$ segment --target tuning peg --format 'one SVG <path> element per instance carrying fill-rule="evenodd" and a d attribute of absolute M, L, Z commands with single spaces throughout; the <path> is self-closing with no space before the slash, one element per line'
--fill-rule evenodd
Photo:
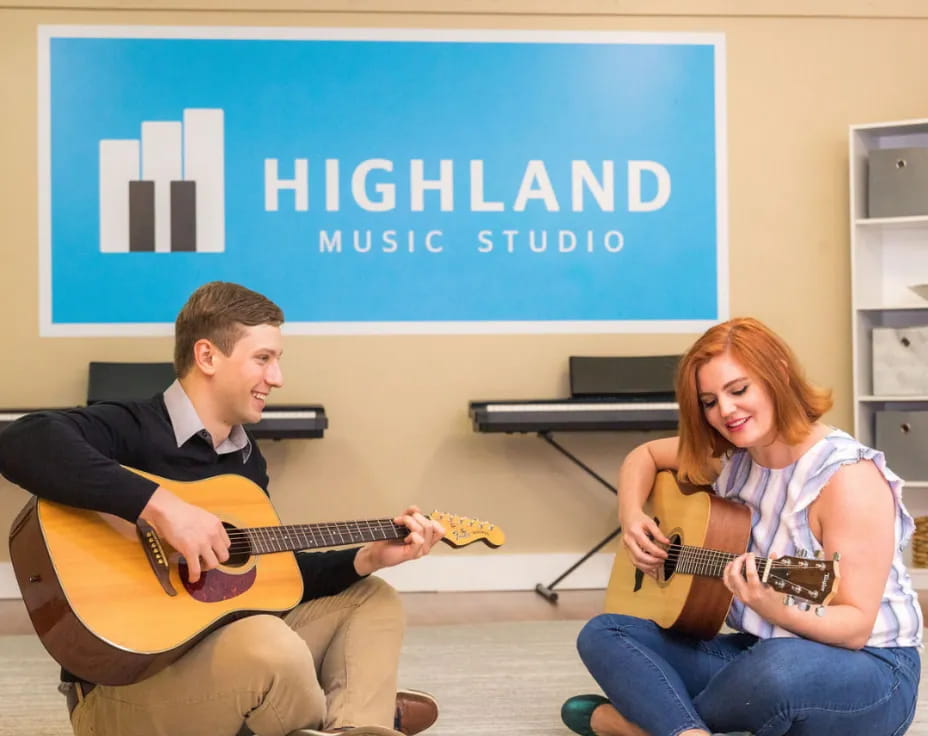
<path fill-rule="evenodd" d="M 799 610 L 806 612 L 810 609 L 810 604 L 806 601 L 801 601 L 798 605 Z"/>
<path fill-rule="evenodd" d="M 797 556 L 801 558 L 806 558 L 808 555 L 808 551 L 804 549 L 800 548 L 797 551 L 796 556 Z"/>
<path fill-rule="evenodd" d="M 840 553 L 836 552 L 833 556 L 833 561 L 838 562 L 840 559 Z"/>
<path fill-rule="evenodd" d="M 815 552 L 815 558 L 818 559 L 823 559 L 824 557 L 824 552 L 821 548 Z"/>
<path fill-rule="evenodd" d="M 784 605 L 789 606 L 796 604 L 794 598 L 790 595 L 785 595 L 783 601 Z"/>
<path fill-rule="evenodd" d="M 825 615 L 825 611 L 826 611 L 825 607 L 821 605 L 820 605 L 815 608 L 815 615 L 819 617 L 821 617 Z"/>

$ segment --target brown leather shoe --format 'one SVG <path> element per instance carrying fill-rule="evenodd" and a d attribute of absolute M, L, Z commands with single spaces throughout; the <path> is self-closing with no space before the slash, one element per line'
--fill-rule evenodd
<path fill-rule="evenodd" d="M 394 721 L 394 728 L 407 736 L 420 733 L 434 724 L 438 717 L 439 710 L 437 702 L 433 696 L 426 692 L 414 690 L 399 690 L 396 695 L 396 707 Z"/>
<path fill-rule="evenodd" d="M 364 726 L 360 727 L 351 727 L 339 728 L 332 731 L 322 731 L 306 728 L 292 732 L 287 736 L 399 736 L 398 732 L 386 727 L 376 726 Z"/>

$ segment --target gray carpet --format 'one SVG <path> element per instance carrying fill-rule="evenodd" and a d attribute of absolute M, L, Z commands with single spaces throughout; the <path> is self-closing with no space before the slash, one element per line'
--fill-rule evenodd
<path fill-rule="evenodd" d="M 407 632 L 400 672 L 400 686 L 426 690 L 438 697 L 441 709 L 439 722 L 427 733 L 431 736 L 471 736 L 498 733 L 508 736 L 537 736 L 570 734 L 559 722 L 560 703 L 572 693 L 590 691 L 594 684 L 574 653 L 573 643 L 582 621 L 555 621 L 412 627 Z M 0 736 L 71 736 L 63 698 L 56 690 L 58 668 L 34 636 L 0 636 Z"/>
<path fill-rule="evenodd" d="M 575 654 L 574 641 L 583 621 L 539 621 L 414 627 L 408 631 L 400 672 L 400 686 L 428 690 L 437 696 L 441 705 L 441 717 L 428 736 L 471 736 L 498 734 L 505 736 L 567 736 L 570 732 L 560 723 L 559 708 L 566 696 L 597 689 Z M 58 670 L 34 636 L 0 636 L 0 736 L 71 736 L 63 700 L 55 689 Z M 919 704 L 919 715 L 908 736 L 928 736 L 928 685 Z"/>
<path fill-rule="evenodd" d="M 422 687 L 437 696 L 441 708 L 439 721 L 428 733 L 432 736 L 474 736 L 480 734 L 499 734 L 503 736 L 563 736 L 571 733 L 560 721 L 560 706 L 567 696 L 584 692 L 598 692 L 594 682 L 579 660 L 574 644 L 583 621 L 544 621 L 417 627 L 408 632 L 400 673 L 401 687 Z"/>

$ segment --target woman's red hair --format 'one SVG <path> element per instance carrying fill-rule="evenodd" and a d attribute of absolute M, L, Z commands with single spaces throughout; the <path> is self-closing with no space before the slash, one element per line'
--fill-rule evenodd
<path fill-rule="evenodd" d="M 679 410 L 679 430 L 678 473 L 681 479 L 697 484 L 708 484 L 713 478 L 711 458 L 717 458 L 734 447 L 708 424 L 699 398 L 696 378 L 698 369 L 716 356 L 727 353 L 767 388 L 774 405 L 775 423 L 778 435 L 790 444 L 796 444 L 806 437 L 813 423 L 832 407 L 831 392 L 813 385 L 806 380 L 794 354 L 784 340 L 755 318 L 736 318 L 712 327 L 698 339 L 682 359 L 678 367 L 675 386 Z"/>

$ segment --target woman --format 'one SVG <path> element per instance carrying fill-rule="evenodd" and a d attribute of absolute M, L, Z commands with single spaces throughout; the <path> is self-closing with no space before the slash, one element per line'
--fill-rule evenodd
<path fill-rule="evenodd" d="M 580 657 L 607 696 L 580 695 L 565 702 L 561 714 L 570 729 L 586 736 L 706 736 L 714 731 L 747 731 L 757 736 L 855 734 L 890 736 L 904 733 L 914 715 L 919 677 L 923 618 L 900 552 L 915 527 L 901 500 L 902 481 L 887 468 L 883 455 L 819 420 L 831 406 L 830 393 L 808 384 L 787 344 L 759 321 L 743 317 L 710 328 L 680 361 L 676 385 L 680 416 L 680 436 L 647 442 L 628 454 L 619 474 L 619 513 L 625 550 L 638 569 L 655 576 L 670 542 L 643 509 L 658 470 L 671 469 L 688 482 L 711 485 L 716 494 L 747 505 L 752 514 L 749 550 L 726 565 L 723 581 L 734 597 L 726 622 L 734 631 L 704 642 L 660 628 L 651 621 L 615 614 L 598 615 L 585 626 L 577 640 Z M 823 617 L 783 604 L 785 596 L 760 582 L 753 558 L 798 554 L 799 550 L 841 556 L 841 585 Z"/>

